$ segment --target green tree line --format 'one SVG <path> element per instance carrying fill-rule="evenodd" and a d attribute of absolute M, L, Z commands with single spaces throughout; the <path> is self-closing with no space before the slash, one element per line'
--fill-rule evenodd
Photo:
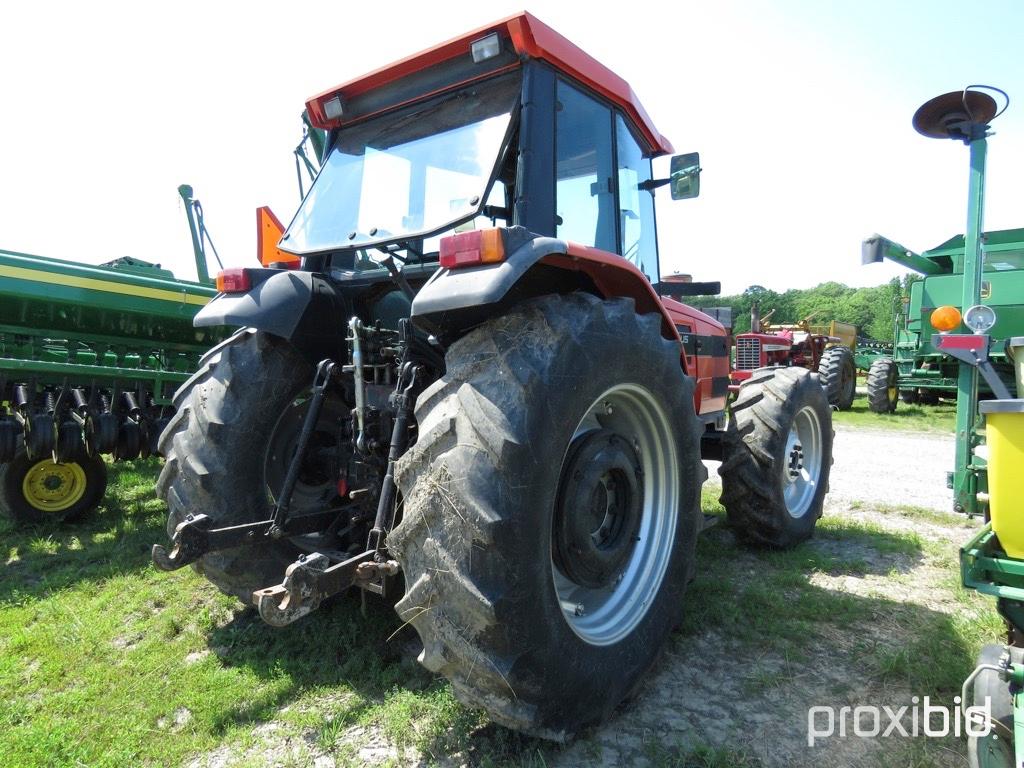
<path fill-rule="evenodd" d="M 732 310 L 734 333 L 742 333 L 750 330 L 750 313 L 753 303 L 757 301 L 762 317 L 774 308 L 771 323 L 793 323 L 813 314 L 813 324 L 826 324 L 833 320 L 857 325 L 859 335 L 881 341 L 892 342 L 894 327 L 894 312 L 906 287 L 899 278 L 893 278 L 889 283 L 872 287 L 853 288 L 837 282 L 826 282 L 808 289 L 792 289 L 779 293 L 759 285 L 752 285 L 738 295 L 687 298 L 686 303 L 699 308 L 729 306 Z"/>

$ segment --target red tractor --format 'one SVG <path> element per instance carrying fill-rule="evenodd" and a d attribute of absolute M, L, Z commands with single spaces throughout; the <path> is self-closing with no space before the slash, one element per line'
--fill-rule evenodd
<path fill-rule="evenodd" d="M 856 368 L 853 350 L 856 340 L 856 326 L 833 321 L 829 326 L 811 326 L 813 314 L 794 324 L 769 324 L 774 308 L 761 318 L 756 302 L 751 312 L 751 329 L 760 329 L 735 336 L 735 362 L 731 377 L 732 383 L 737 384 L 747 380 L 760 368 L 782 366 L 800 367 L 818 373 L 830 405 L 840 410 L 849 410 L 855 397 L 856 379 Z"/>
<path fill-rule="evenodd" d="M 167 570 L 193 563 L 206 578 L 280 626 L 311 612 L 330 596 L 354 588 L 378 594 L 404 592 L 395 609 L 422 639 L 421 663 L 450 680 L 457 695 L 507 727 L 559 739 L 607 716 L 638 684 L 681 616 L 683 592 L 694 571 L 705 457 L 723 458 L 723 501 L 736 536 L 755 544 L 785 548 L 809 537 L 822 510 L 831 461 L 832 430 L 829 406 L 815 376 L 799 368 L 759 370 L 740 386 L 729 417 L 728 341 L 721 323 L 660 293 L 653 191 L 669 184 L 674 199 L 697 195 L 700 169 L 695 155 L 674 157 L 669 179 L 654 179 L 651 158 L 672 152 L 626 82 L 529 14 L 520 13 L 322 93 L 306 103 L 311 122 L 328 132 L 322 169 L 277 247 L 296 261 L 220 274 L 221 294 L 197 315 L 196 325 L 237 325 L 240 331 L 206 355 L 199 371 L 176 394 L 177 414 L 160 439 L 167 461 L 156 488 L 168 505 L 171 547 L 154 546 L 154 562 Z"/>

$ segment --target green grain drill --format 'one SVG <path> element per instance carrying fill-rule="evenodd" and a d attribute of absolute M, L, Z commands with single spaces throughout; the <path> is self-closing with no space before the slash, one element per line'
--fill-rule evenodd
<path fill-rule="evenodd" d="M 158 436 L 173 414 L 171 400 L 174 390 L 192 374 L 204 352 L 225 336 L 222 328 L 193 328 L 193 317 L 216 293 L 204 264 L 207 239 L 199 205 L 188 186 L 180 187 L 193 233 L 199 282 L 180 280 L 158 265 L 128 257 L 95 266 L 0 249 L 0 509 L 19 522 L 78 518 L 99 503 L 106 486 L 106 470 L 102 455 L 129 460 L 158 453 Z"/>

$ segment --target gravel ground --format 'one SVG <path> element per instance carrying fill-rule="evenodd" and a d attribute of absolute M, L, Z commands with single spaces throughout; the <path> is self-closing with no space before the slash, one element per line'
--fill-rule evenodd
<path fill-rule="evenodd" d="M 954 440 L 952 435 L 900 432 L 848 427 L 836 429 L 833 469 L 830 486 L 829 503 L 831 507 L 854 501 L 870 504 L 896 504 L 920 507 L 940 511 L 952 511 L 952 491 L 946 488 L 946 472 L 952 469 L 954 457 Z"/>

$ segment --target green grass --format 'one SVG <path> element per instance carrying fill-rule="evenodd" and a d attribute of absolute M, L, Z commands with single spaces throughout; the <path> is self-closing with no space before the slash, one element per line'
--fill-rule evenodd
<path fill-rule="evenodd" d="M 870 411 L 866 397 L 858 395 L 849 411 L 833 411 L 833 421 L 835 425 L 893 430 L 941 433 L 953 433 L 955 429 L 956 404 L 944 402 L 934 406 L 924 405 L 910 405 L 900 402 L 894 413 L 878 414 Z"/>
<path fill-rule="evenodd" d="M 391 609 L 372 600 L 364 619 L 355 600 L 339 600 L 309 619 L 275 631 L 188 569 L 169 574 L 155 571 L 149 561 L 149 545 L 164 538 L 165 508 L 151 496 L 156 464 L 112 466 L 109 499 L 90 520 L 78 526 L 13 530 L 5 520 L 0 525 L 5 570 L 0 589 L 0 702 L 0 744 L 5 764 L 24 766 L 76 765 L 105 766 L 182 764 L 189 757 L 225 743 L 247 743 L 254 725 L 275 718 L 286 705 L 285 721 L 299 729 L 312 729 L 324 743 L 338 734 L 336 723 L 378 723 L 396 744 L 410 744 L 425 751 L 443 749 L 447 731 L 457 722 L 465 729 L 466 711 L 455 702 L 448 688 L 399 651 L 412 629 L 403 629 Z M 328 692 L 345 700 L 328 721 L 318 702 Z"/>
<path fill-rule="evenodd" d="M 153 570 L 148 547 L 164 538 L 165 507 L 151 493 L 158 465 L 140 462 L 113 466 L 106 504 L 81 525 L 16 530 L 0 518 L 0 554 L 5 562 L 0 594 L 0 763 L 21 766 L 176 766 L 227 745 L 240 765 L 263 765 L 257 726 L 274 721 L 303 749 L 330 752 L 339 765 L 360 765 L 358 750 L 345 737 L 354 727 L 378 731 L 399 751 L 412 747 L 431 764 L 453 754 L 467 764 L 485 766 L 546 766 L 565 748 L 509 732 L 457 702 L 448 684 L 419 667 L 405 648 L 415 636 L 386 605 L 371 597 L 364 617 L 357 599 L 338 599 L 304 620 L 279 630 L 265 625 L 189 569 L 167 574 Z M 838 633 L 858 638 L 864 627 L 884 619 L 901 627 L 891 642 L 852 642 L 855 661 L 869 681 L 910 685 L 917 694 L 950 698 L 972 666 L 979 645 L 998 636 L 1001 626 L 991 602 L 959 588 L 954 554 L 913 533 L 895 533 L 868 523 L 824 518 L 814 541 L 787 552 L 756 552 L 737 548 L 727 530 L 714 528 L 700 539 L 697 576 L 687 595 L 685 621 L 672 643 L 683 649 L 690 638 L 712 630 L 739 647 L 777 654 L 793 663 L 821 663 L 822 647 Z M 918 562 L 942 568 L 942 588 L 955 596 L 960 609 L 955 616 L 880 597 L 866 597 L 814 585 L 812 575 L 883 575 L 900 572 Z M 746 753 L 657 739 L 644 746 L 649 765 L 706 768 L 758 765 Z M 739 671 L 751 693 L 786 690 L 790 672 L 748 666 Z M 705 511 L 722 514 L 715 489 L 704 491 Z M 301 752 L 273 758 L 282 765 L 309 763 Z M 902 510 L 927 520 L 926 510 Z M 601 745 L 589 741 L 584 748 L 600 753 Z"/>

